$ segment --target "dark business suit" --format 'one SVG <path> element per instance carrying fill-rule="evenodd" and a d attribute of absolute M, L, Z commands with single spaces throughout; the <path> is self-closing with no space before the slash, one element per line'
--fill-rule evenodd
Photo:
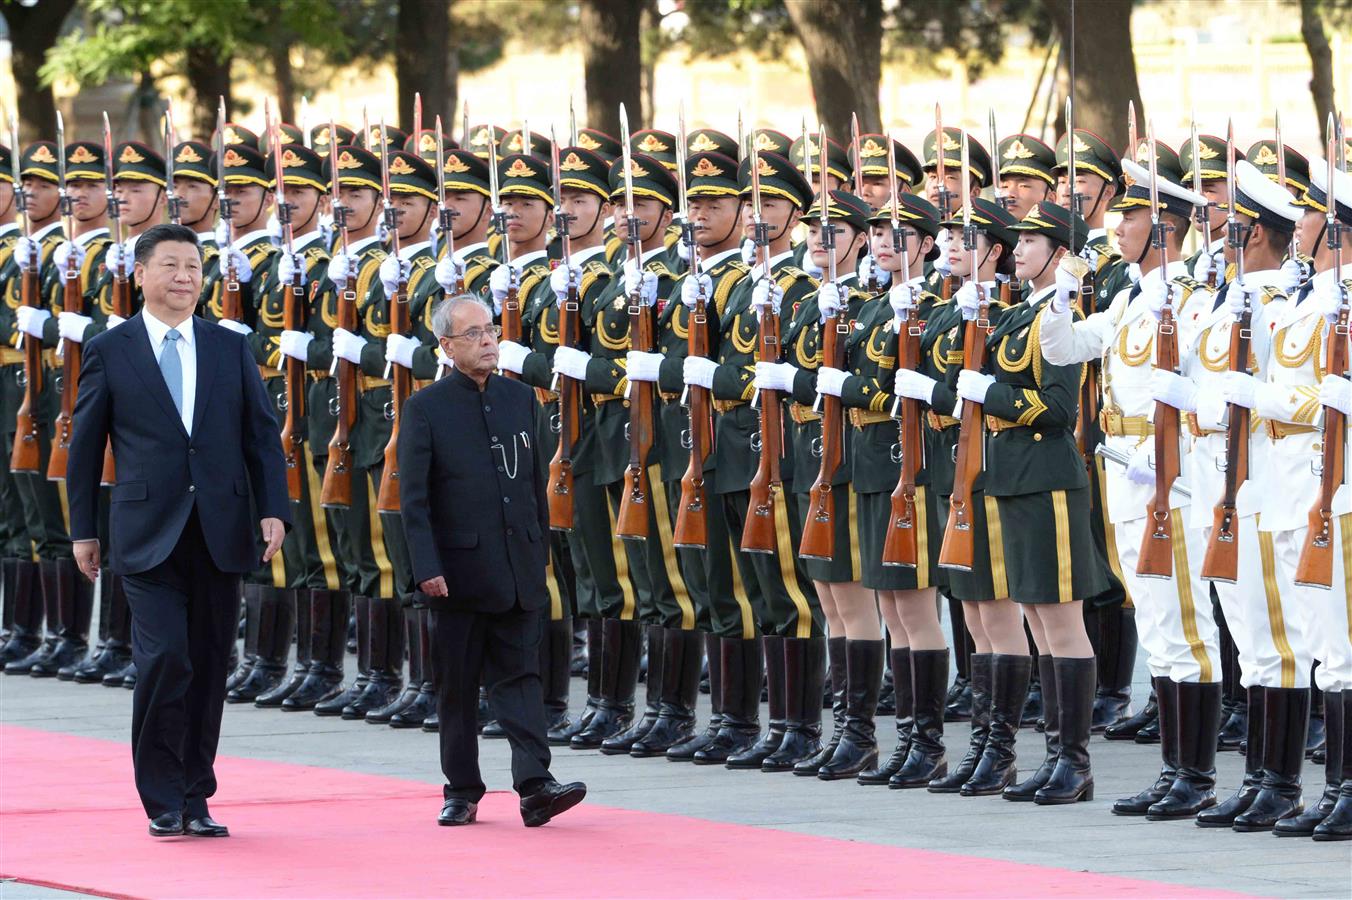
<path fill-rule="evenodd" d="M 399 456 L 402 513 L 416 584 L 444 575 L 449 596 L 426 598 L 431 610 L 432 664 L 437 677 L 442 764 L 447 783 L 444 796 L 477 802 L 485 791 L 477 761 L 477 695 L 481 672 L 493 711 L 511 743 L 514 788 L 524 796 L 550 775 L 542 690 L 538 669 L 538 649 L 547 594 L 545 577 L 549 534 L 544 477 L 532 445 L 537 403 L 530 387 L 492 374 L 483 389 L 456 369 L 446 377 L 413 395 L 405 405 L 400 425 Z"/>
<path fill-rule="evenodd" d="M 254 536 L 254 515 L 290 521 L 279 433 L 253 357 L 243 337 L 197 317 L 190 320 L 196 357 L 196 384 L 191 436 L 185 428 L 163 376 L 141 314 L 85 344 L 67 478 L 72 535 L 75 540 L 95 539 L 99 484 L 105 445 L 111 439 L 118 479 L 111 492 L 109 570 L 122 576 L 133 619 L 133 655 L 138 674 L 133 703 L 132 747 L 137 787 L 149 817 L 182 810 L 189 819 L 207 815 L 206 801 L 216 789 L 213 764 L 218 741 L 228 656 L 237 621 L 239 576 L 260 563 Z"/>

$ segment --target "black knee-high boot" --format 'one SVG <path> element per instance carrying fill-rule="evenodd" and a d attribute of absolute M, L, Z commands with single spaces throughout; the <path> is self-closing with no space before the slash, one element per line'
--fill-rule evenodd
<path fill-rule="evenodd" d="M 1176 732 L 1178 769 L 1172 785 L 1164 797 L 1147 810 L 1147 819 L 1160 820 L 1195 817 L 1199 813 L 1216 805 L 1215 793 L 1217 738 L 1221 714 L 1222 684 L 1183 682 L 1176 685 L 1178 707 Z"/>
<path fill-rule="evenodd" d="M 1232 827 L 1235 818 L 1251 806 L 1260 789 L 1263 771 L 1263 749 L 1264 743 L 1263 718 L 1265 687 L 1254 685 L 1247 690 L 1245 769 L 1244 779 L 1235 794 L 1211 808 L 1200 812 L 1196 819 L 1198 827 Z"/>
<path fill-rule="evenodd" d="M 1005 788 L 1001 795 L 1007 800 L 1015 802 L 1032 802 L 1036 794 L 1050 779 L 1061 752 L 1059 698 L 1055 674 L 1054 658 L 1049 655 L 1040 655 L 1037 659 L 1043 690 L 1045 756 L 1042 763 L 1030 777 L 1019 783 Z"/>
<path fill-rule="evenodd" d="M 947 774 L 948 769 L 943 738 L 943 691 L 947 682 L 949 663 L 949 650 L 916 650 L 910 652 L 913 698 L 913 724 L 909 749 L 905 762 L 889 779 L 888 786 L 893 789 L 905 789 L 927 787 L 930 782 Z"/>
<path fill-rule="evenodd" d="M 832 757 L 844 733 L 845 725 L 845 702 L 847 679 L 846 646 L 848 640 L 844 637 L 832 637 L 827 640 L 828 667 L 832 701 L 833 732 L 830 740 L 826 742 L 818 753 L 794 766 L 794 774 L 801 776 L 815 776 L 822 765 Z"/>
<path fill-rule="evenodd" d="M 711 715 L 704 731 L 694 735 L 672 746 L 665 754 L 668 760 L 679 762 L 693 762 L 694 754 L 710 744 L 718 733 L 724 719 L 723 678 L 721 654 L 719 648 L 721 639 L 714 634 L 704 634 L 703 637 L 710 690 Z"/>
<path fill-rule="evenodd" d="M 1258 794 L 1247 810 L 1234 819 L 1233 829 L 1241 832 L 1270 831 L 1279 819 L 1300 814 L 1304 809 L 1301 791 L 1301 769 L 1303 764 L 1310 705 L 1310 689 L 1269 688 L 1264 690 L 1264 731 L 1263 778 Z"/>
<path fill-rule="evenodd" d="M 967 752 L 956 767 L 951 767 L 947 775 L 932 780 L 926 788 L 932 793 L 957 793 L 972 776 L 982 756 L 989 733 L 992 698 L 991 694 L 994 653 L 976 653 L 970 657 L 970 672 L 972 695 L 971 733 Z"/>
<path fill-rule="evenodd" d="M 1096 661 L 1091 658 L 1053 658 L 1054 665 L 1060 736 L 1060 752 L 1055 766 L 1046 784 L 1034 794 L 1034 802 L 1039 805 L 1058 805 L 1093 800 L 1094 784 L 1088 749 L 1093 706 L 1095 697 Z M 1212 753 L 1214 759 L 1214 731 Z"/>
<path fill-rule="evenodd" d="M 832 758 L 820 767 L 817 777 L 823 780 L 834 780 L 855 777 L 864 770 L 876 765 L 878 754 L 875 724 L 876 707 L 881 686 L 885 642 L 881 640 L 848 640 L 847 645 L 847 700 L 845 732 Z"/>
<path fill-rule="evenodd" d="M 741 752 L 730 755 L 725 763 L 729 769 L 760 769 L 765 760 L 778 748 L 787 728 L 787 699 L 785 653 L 785 638 L 774 635 L 765 635 L 761 641 L 764 654 L 764 668 L 768 698 L 768 717 L 767 730 L 752 746 Z"/>
<path fill-rule="evenodd" d="M 1026 697 L 1033 659 L 1025 654 L 994 654 L 993 665 L 991 719 L 984 750 L 970 779 L 961 786 L 960 793 L 964 796 L 981 796 L 1001 793 L 1003 789 L 1013 783 L 1017 777 L 1015 739 Z"/>
<path fill-rule="evenodd" d="M 903 767 L 910 752 L 915 712 L 916 697 L 913 682 L 911 651 L 909 647 L 889 648 L 890 667 L 893 673 L 895 698 L 895 725 L 897 732 L 897 742 L 895 748 L 886 760 L 881 760 L 877 766 L 864 770 L 856 779 L 862 785 L 885 785 Z M 941 701 L 941 714 L 944 700 L 945 696 Z M 945 692 L 947 687 L 945 672 Z"/>

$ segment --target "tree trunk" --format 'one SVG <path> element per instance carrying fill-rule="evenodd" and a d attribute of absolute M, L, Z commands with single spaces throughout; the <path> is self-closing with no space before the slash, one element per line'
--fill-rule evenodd
<path fill-rule="evenodd" d="M 882 0 L 785 0 L 787 10 L 805 53 L 819 121 L 827 127 L 829 134 L 844 143 L 849 138 L 851 113 L 857 113 L 862 132 L 881 132 L 879 92 L 881 73 Z"/>
<path fill-rule="evenodd" d="M 269 50 L 272 65 L 275 93 L 280 121 L 298 125 L 296 117 L 296 80 L 290 57 L 290 43 L 286 42 L 272 45 Z"/>
<path fill-rule="evenodd" d="M 1318 121 L 1321 144 L 1326 146 L 1328 137 L 1327 132 L 1328 117 L 1335 111 L 1332 56 L 1319 7 L 1319 0 L 1301 0 L 1301 33 L 1311 61 L 1311 77 L 1309 85 Z"/>
<path fill-rule="evenodd" d="M 17 113 L 22 143 L 55 136 L 55 94 L 50 86 L 42 86 L 39 72 L 48 52 L 56 42 L 65 19 L 75 4 L 75 0 L 48 0 L 32 5 L 5 3 L 0 9 L 7 22 L 11 49 L 11 68 L 17 96 Z"/>
<path fill-rule="evenodd" d="M 427 128 L 437 114 L 450 117 L 453 108 L 449 74 L 451 0 L 400 0 L 397 14 L 395 62 L 397 86 L 399 128 L 411 133 L 414 127 L 413 112 L 415 94 L 421 94 L 424 119 L 420 126 Z"/>
<path fill-rule="evenodd" d="M 1130 29 L 1133 0 L 1099 0 L 1075 3 L 1072 29 L 1072 0 L 1041 0 L 1064 42 L 1072 47 L 1067 56 L 1074 61 L 1073 93 L 1075 126 L 1093 131 L 1115 148 L 1125 148 L 1128 137 L 1127 116 L 1128 104 L 1134 101 L 1139 124 L 1145 117 L 1139 86 Z"/>
<path fill-rule="evenodd" d="M 641 44 L 640 33 L 641 5 L 630 0 L 583 0 L 580 7 L 580 31 L 583 43 L 584 78 L 587 112 L 585 125 L 619 137 L 619 104 L 626 105 L 632 129 L 638 130 L 641 119 Z"/>
<path fill-rule="evenodd" d="M 231 68 L 232 58 L 228 55 L 221 55 L 217 48 L 203 45 L 190 45 L 186 50 L 186 76 L 194 94 L 193 135 L 207 141 L 215 131 L 219 98 L 224 96 L 227 118 L 233 118 L 234 113 L 231 89 Z"/>

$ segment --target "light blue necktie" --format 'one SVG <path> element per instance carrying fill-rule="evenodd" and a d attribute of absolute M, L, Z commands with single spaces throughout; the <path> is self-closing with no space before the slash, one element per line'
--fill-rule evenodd
<path fill-rule="evenodd" d="M 175 343 L 181 339 L 181 335 L 177 329 L 170 329 L 165 335 L 163 347 L 159 359 L 160 368 L 167 387 L 177 410 L 181 417 L 183 404 L 182 395 L 182 362 Z"/>

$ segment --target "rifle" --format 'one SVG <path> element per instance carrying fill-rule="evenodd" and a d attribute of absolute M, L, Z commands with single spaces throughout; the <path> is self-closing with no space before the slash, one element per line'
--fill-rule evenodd
<path fill-rule="evenodd" d="M 1201 570 L 1202 578 L 1233 583 L 1237 580 L 1238 560 L 1238 533 L 1237 494 L 1248 477 L 1250 449 L 1250 409 L 1230 403 L 1226 433 L 1225 476 L 1224 492 L 1213 513 L 1213 526 Z M 1244 247 L 1251 227 L 1237 220 L 1233 198 L 1236 183 L 1233 126 L 1231 122 L 1227 132 L 1227 177 L 1232 195 L 1227 212 L 1227 242 L 1235 253 L 1237 280 L 1229 289 L 1242 289 L 1244 280 Z M 1249 373 L 1252 311 L 1247 301 L 1231 327 L 1229 350 L 1229 371 Z"/>
<path fill-rule="evenodd" d="M 402 407 L 412 393 L 412 371 L 397 363 L 388 363 L 387 368 L 392 385 L 392 397 L 383 414 L 391 423 L 391 433 L 385 448 L 383 472 L 377 500 L 378 512 L 398 513 L 400 508 L 398 445 Z M 382 118 L 381 127 L 382 140 L 381 149 L 382 192 L 383 213 L 391 245 L 391 255 L 398 258 L 400 251 L 398 228 L 400 212 L 392 205 L 389 178 L 388 141 L 384 139 L 386 129 Z M 395 292 L 388 298 L 390 334 L 408 335 L 412 328 L 406 284 L 403 279 L 402 268 Z"/>
<path fill-rule="evenodd" d="M 855 195 L 861 198 L 864 196 L 863 185 L 863 165 L 860 153 L 860 141 L 857 114 L 852 112 L 851 123 L 851 146 L 855 161 L 853 172 L 853 187 Z M 877 267 L 866 245 L 866 257 L 869 263 L 865 288 L 870 295 L 876 295 L 881 289 L 877 275 Z M 820 183 L 822 195 L 827 195 L 825 137 L 824 129 L 822 128 L 820 154 Z M 889 139 L 887 150 L 889 159 L 893 157 L 894 151 Z M 809 148 L 805 145 L 805 160 Z M 832 257 L 834 263 L 834 251 Z"/>
<path fill-rule="evenodd" d="M 1340 411 L 1328 406 L 1323 408 L 1322 455 L 1318 467 L 1320 482 L 1319 493 L 1308 514 L 1307 536 L 1301 551 L 1294 580 L 1299 585 L 1331 589 L 1333 576 L 1333 498 L 1345 478 L 1345 451 L 1348 433 L 1347 417 Z M 1327 132 L 1329 136 L 1327 184 L 1326 240 L 1333 254 L 1334 278 L 1340 299 L 1337 317 L 1329 329 L 1326 345 L 1325 378 L 1347 378 L 1349 369 L 1349 294 L 1342 278 L 1341 244 L 1345 226 L 1337 220 L 1335 211 L 1334 160 L 1342 154 L 1341 122 L 1336 130 L 1330 113 Z"/>
<path fill-rule="evenodd" d="M 444 176 L 445 166 L 442 118 L 438 115 L 435 119 L 435 127 L 437 147 L 435 153 L 437 176 L 438 223 L 442 239 L 445 241 L 447 256 L 453 258 L 455 251 L 455 237 L 453 231 L 454 220 L 459 212 L 447 206 Z M 459 294 L 464 292 L 465 286 L 461 277 L 458 273 L 451 293 Z"/>
<path fill-rule="evenodd" d="M 947 189 L 946 176 L 946 164 L 944 154 L 944 136 L 940 103 L 935 103 L 935 115 L 936 129 L 935 133 L 936 171 L 938 186 L 937 196 L 940 213 L 940 221 L 946 221 L 950 215 L 951 192 Z M 943 276 L 941 280 L 940 290 L 943 301 L 952 298 L 954 276 Z M 967 178 L 965 166 L 963 179 Z"/>
<path fill-rule="evenodd" d="M 555 385 L 559 398 L 559 441 L 549 467 L 547 494 L 551 528 L 571 532 L 574 524 L 574 504 L 572 456 L 580 425 L 581 385 L 576 379 L 555 375 Z M 558 143 L 551 127 L 551 155 L 555 227 L 561 243 L 562 263 L 568 273 L 568 292 L 559 312 L 558 336 L 560 347 L 575 347 L 578 342 L 580 326 L 578 286 L 572 275 L 570 225 L 574 217 L 564 211 L 560 180 L 560 152 Z"/>
<path fill-rule="evenodd" d="M 12 472 L 40 473 L 40 449 L 41 425 L 36 415 L 43 382 L 41 340 L 19 332 L 18 337 L 24 353 L 23 396 L 16 418 L 16 432 L 11 458 Z M 31 239 L 31 223 L 27 210 L 28 199 L 20 176 L 18 131 L 16 119 L 11 115 L 11 138 L 16 208 L 21 218 L 24 238 Z M 21 306 L 37 308 L 42 305 L 39 280 L 41 250 L 39 246 L 36 251 L 38 259 L 21 271 Z"/>
<path fill-rule="evenodd" d="M 617 518 L 617 535 L 626 540 L 647 540 L 649 531 L 650 490 L 646 462 L 654 442 L 654 384 L 646 381 L 631 382 L 629 386 L 631 403 L 629 428 L 630 455 Z M 627 256 L 641 272 L 642 250 L 640 234 L 641 223 L 634 211 L 629 126 L 626 108 L 620 105 L 628 251 Z M 643 304 L 641 296 L 642 287 L 641 280 L 634 294 L 630 296 L 628 309 L 630 346 L 634 351 L 651 352 L 654 346 L 653 310 Z"/>
<path fill-rule="evenodd" d="M 974 542 L 972 499 L 976 479 L 984 468 L 984 450 L 985 432 L 982 405 L 965 400 L 962 405 L 959 442 L 956 451 L 954 484 L 950 502 L 950 511 L 940 552 L 939 565 L 970 572 L 973 564 Z M 980 296 L 980 303 L 977 318 L 964 324 L 964 370 L 981 372 L 987 357 L 986 337 L 991 329 L 989 318 L 990 299 L 980 283 L 977 250 L 976 228 L 971 223 L 971 204 L 967 201 L 962 209 L 964 249 L 971 253 L 971 277 Z M 962 147 L 962 190 L 964 198 L 970 197 L 969 142 L 964 132 Z"/>
<path fill-rule="evenodd" d="M 1173 526 L 1170 509 L 1170 491 L 1180 472 L 1179 411 L 1166 403 L 1156 402 L 1153 420 L 1155 427 L 1154 441 L 1156 480 L 1154 495 L 1147 505 L 1148 520 L 1137 565 L 1137 574 L 1143 577 L 1169 578 L 1173 576 Z M 1168 254 L 1166 236 L 1170 227 L 1159 215 L 1157 156 L 1155 135 L 1152 121 L 1147 123 L 1152 229 L 1152 244 L 1158 249 L 1160 257 L 1159 268 L 1166 296 L 1156 334 L 1156 368 L 1177 373 L 1179 366 L 1179 350 L 1170 283 L 1167 276 Z"/>
<path fill-rule="evenodd" d="M 519 284 L 515 271 L 511 269 L 512 252 L 507 223 L 511 217 L 501 205 L 499 193 L 498 164 L 496 143 L 490 140 L 489 157 L 490 185 L 491 202 L 493 207 L 492 220 L 495 228 L 501 238 L 501 246 L 503 250 L 503 263 L 509 267 L 510 280 L 501 315 L 501 340 L 520 342 L 522 334 L 521 307 L 518 294 Z M 520 378 L 515 372 L 503 371 L 503 376 L 514 380 Z M 529 134 L 528 125 L 523 126 L 524 139 L 529 145 Z"/>
<path fill-rule="evenodd" d="M 744 552 L 774 554 L 778 548 L 775 521 L 775 503 L 784 503 L 781 468 L 783 415 L 779 390 L 760 389 L 754 402 L 758 404 L 760 416 L 759 431 L 752 437 L 751 450 L 759 455 L 757 470 L 749 486 L 748 511 L 739 548 Z M 749 149 L 752 196 L 753 241 L 758 249 L 763 270 L 761 276 L 769 282 L 772 278 L 769 248 L 769 225 L 763 218 L 760 186 L 759 151 L 753 144 Z M 767 307 L 759 317 L 757 361 L 778 362 L 781 354 L 780 315 L 771 307 Z"/>
<path fill-rule="evenodd" d="M 125 319 L 133 315 L 130 284 L 125 272 L 125 263 L 120 259 L 123 251 L 124 234 L 120 214 L 121 201 L 116 195 L 113 177 L 112 133 L 107 113 L 103 112 L 103 140 L 105 159 L 105 191 L 110 231 L 114 236 L 118 250 L 119 264 L 114 274 L 111 294 L 113 314 Z M 101 479 L 101 486 L 111 486 L 116 483 L 116 468 L 110 439 L 106 447 Z"/>
<path fill-rule="evenodd" d="M 335 396 L 331 402 L 331 411 L 336 417 L 335 429 L 330 441 L 321 491 L 320 505 L 325 508 L 347 509 L 351 506 L 353 461 L 350 438 L 357 416 L 357 365 L 334 355 L 330 376 L 336 376 Z M 350 253 L 347 220 L 348 208 L 340 203 L 337 129 L 331 119 L 330 130 L 331 138 L 328 146 L 331 204 L 333 224 L 339 235 L 343 255 Z M 357 330 L 356 292 L 351 288 L 356 274 L 350 271 L 346 286 L 337 294 L 337 327 L 353 332 Z"/>
<path fill-rule="evenodd" d="M 1099 416 L 1100 398 L 1097 382 L 1097 367 L 1093 362 L 1085 364 L 1085 376 L 1080 387 L 1075 435 L 1077 448 L 1085 462 L 1087 470 L 1092 473 L 1095 467 L 1094 449 L 1091 445 L 1091 438 L 1094 434 Z M 1071 255 L 1075 254 L 1073 238 L 1075 217 L 1083 215 L 1083 197 L 1076 188 L 1077 166 L 1074 144 L 1073 100 L 1067 97 L 1065 111 L 1068 142 L 1068 175 L 1071 219 Z M 1093 313 L 1093 298 L 1095 293 L 1094 270 L 1085 261 L 1078 297 L 1080 312 L 1086 317 Z"/>
<path fill-rule="evenodd" d="M 810 490 L 809 510 L 800 541 L 799 556 L 808 559 L 833 559 L 835 553 L 833 480 L 843 461 L 844 428 L 841 398 L 834 396 L 817 394 L 822 418 L 821 459 L 818 475 Z M 825 365 L 838 369 L 844 369 L 845 345 L 851 327 L 844 306 L 822 324 L 822 357 Z M 830 221 L 830 198 L 823 178 L 823 190 L 820 196 L 821 242 L 828 252 L 827 283 L 837 284 L 837 265 L 835 243 L 837 228 Z M 826 135 L 823 127 L 819 137 L 822 171 L 826 171 Z M 852 116 L 853 143 L 858 146 L 857 119 Z"/>
<path fill-rule="evenodd" d="M 226 245 L 218 249 L 225 267 L 222 289 L 221 318 L 239 321 L 242 317 L 242 304 L 238 274 L 230 251 L 233 241 L 233 199 L 227 196 L 226 189 L 224 156 L 226 151 L 225 135 L 226 110 L 224 96 L 219 98 L 217 121 L 216 152 L 218 209 L 220 218 L 226 225 Z"/>
<path fill-rule="evenodd" d="M 914 399 L 898 397 L 893 403 L 891 414 L 898 422 L 901 465 L 897 486 L 892 491 L 889 524 L 882 550 L 882 565 L 915 568 L 918 563 L 917 525 L 921 527 L 916 504 L 916 479 L 922 464 L 923 449 L 920 421 L 920 402 Z M 909 310 L 898 322 L 898 371 L 918 369 L 920 359 L 920 340 L 923 330 L 916 318 L 915 310 Z M 889 156 L 890 213 L 894 254 L 903 258 L 902 279 L 910 278 L 909 229 L 904 230 L 899 217 L 895 157 Z"/>
<path fill-rule="evenodd" d="M 306 380 L 305 361 L 287 356 L 285 360 L 285 386 L 282 403 L 285 415 L 281 438 L 286 466 L 288 493 L 291 500 L 301 501 L 306 462 L 303 448 L 304 438 L 302 433 L 306 410 Z M 293 254 L 293 236 L 292 213 L 294 206 L 286 202 L 284 153 L 276 123 L 271 123 L 270 140 L 273 148 L 276 179 L 275 202 L 277 218 L 282 229 L 284 251 L 290 258 Z M 281 287 L 284 292 L 284 329 L 294 331 L 303 331 L 305 327 L 305 293 L 302 283 L 302 274 L 298 266 L 291 282 Z"/>
<path fill-rule="evenodd" d="M 678 547 L 705 548 L 707 544 L 707 518 L 704 464 L 712 448 L 711 393 L 703 387 L 686 385 L 682 400 L 688 412 L 690 451 L 687 467 L 681 479 L 681 492 L 672 544 Z M 681 213 L 681 237 L 689 252 L 691 275 L 699 288 L 695 306 L 689 315 L 687 356 L 709 356 L 708 314 L 701 277 L 702 269 L 698 248 L 695 241 L 695 227 L 689 217 L 686 175 L 687 136 L 682 104 L 678 114 L 677 166 L 678 196 Z"/>
<path fill-rule="evenodd" d="M 47 473 L 48 480 L 61 480 L 65 478 L 82 354 L 82 343 L 74 341 L 61 341 L 62 354 L 62 372 L 60 383 L 62 396 L 60 411 L 54 422 L 54 439 L 52 443 Z M 58 111 L 57 122 L 59 205 L 63 220 L 63 229 L 73 246 L 75 238 L 73 226 L 73 201 L 67 190 L 66 153 L 63 117 Z M 83 315 L 85 306 L 79 268 L 73 252 L 68 257 L 63 279 L 62 309 Z"/>
<path fill-rule="evenodd" d="M 166 172 L 166 208 L 168 217 L 171 224 L 181 224 L 181 220 L 183 200 L 177 196 L 174 184 L 175 179 L 173 150 L 176 142 L 175 132 L 172 115 L 172 102 L 166 104 L 164 123 L 165 131 L 164 135 Z M 111 165 L 111 160 L 106 164 Z"/>
<path fill-rule="evenodd" d="M 1199 140 L 1194 110 L 1191 119 L 1191 143 L 1193 158 L 1192 172 L 1193 191 L 1202 197 L 1201 159 Z M 1209 202 L 1194 205 L 1194 218 L 1202 243 L 1201 252 L 1209 256 L 1210 231 L 1209 216 Z M 1218 281 L 1214 259 L 1208 271 L 1206 283 L 1208 289 L 1214 291 Z M 1233 182 L 1228 189 L 1233 191 Z"/>

